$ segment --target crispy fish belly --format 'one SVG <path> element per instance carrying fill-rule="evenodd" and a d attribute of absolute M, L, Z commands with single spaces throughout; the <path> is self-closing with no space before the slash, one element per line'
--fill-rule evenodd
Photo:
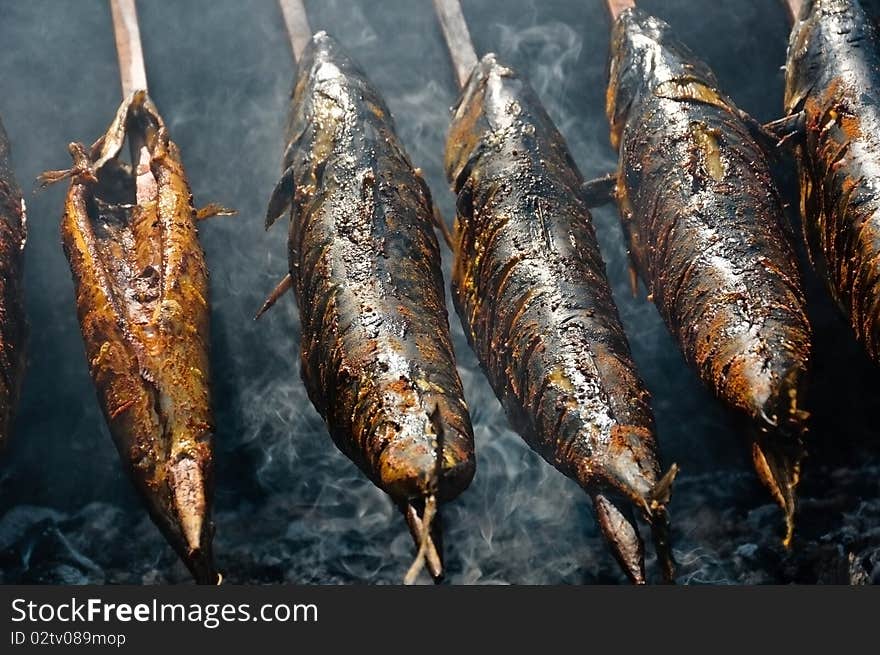
<path fill-rule="evenodd" d="M 832 294 L 848 318 L 856 335 L 874 362 L 880 363 L 880 35 L 858 0 L 812 0 L 804 3 L 803 11 L 792 32 L 787 61 L 785 105 L 790 115 L 804 111 L 805 135 L 796 149 L 801 181 L 801 209 L 804 229 L 813 264 L 826 280 Z"/>
<path fill-rule="evenodd" d="M 11 169 L 9 158 L 9 145 L 5 130 L 0 122 L 0 450 L 6 444 L 11 428 L 11 424 L 19 393 L 25 362 L 25 347 L 26 329 L 22 293 L 22 282 L 23 250 L 26 238 L 26 218 L 24 201 Z"/>
<path fill-rule="evenodd" d="M 334 40 L 323 32 L 314 35 L 302 58 L 292 101 L 284 174 L 270 202 L 270 223 L 291 206 L 289 233 L 289 268 L 301 318 L 302 376 L 313 404 L 325 419 L 335 444 L 377 485 L 399 503 L 452 499 L 466 488 L 474 475 L 475 461 L 472 428 L 454 358 L 445 304 L 439 247 L 433 230 L 432 205 L 427 187 L 413 167 L 394 131 L 391 115 L 375 89 Z"/>
<path fill-rule="evenodd" d="M 90 369 L 101 406 L 124 465 L 146 503 L 154 521 L 200 583 L 215 583 L 218 577 L 213 564 L 211 518 L 213 417 L 210 409 L 208 278 L 203 253 L 198 241 L 192 198 L 178 148 L 170 139 L 157 110 L 144 92 L 137 92 L 124 101 L 107 133 L 88 151 L 80 144 L 71 144 L 74 161 L 61 229 L 63 243 L 75 281 L 77 309 Z M 129 166 L 118 159 L 127 136 L 136 164 Z"/>
<path fill-rule="evenodd" d="M 801 408 L 811 349 L 810 331 L 796 258 L 785 228 L 781 201 L 771 179 L 767 158 L 749 131 L 748 118 L 720 93 L 714 74 L 674 37 L 668 25 L 636 9 L 623 12 L 615 24 L 607 110 L 614 144 L 620 151 L 617 198 L 632 258 L 653 299 L 687 359 L 716 396 L 751 422 L 755 469 L 787 514 L 787 543 L 791 533 L 807 413 Z"/>
<path fill-rule="evenodd" d="M 578 482 L 593 498 L 601 526 L 623 568 L 633 581 L 644 581 L 643 549 L 631 512 L 633 505 L 655 528 L 668 573 L 672 572 L 665 532 L 667 520 L 664 510 L 671 474 L 661 484 L 649 395 L 636 371 L 608 283 L 588 209 L 578 195 L 583 181 L 563 140 L 528 84 L 490 55 L 486 55 L 473 72 L 454 114 L 446 149 L 446 173 L 458 197 L 455 239 L 458 243 L 453 272 L 454 301 L 464 329 L 512 423 L 529 445 L 560 471 Z"/>

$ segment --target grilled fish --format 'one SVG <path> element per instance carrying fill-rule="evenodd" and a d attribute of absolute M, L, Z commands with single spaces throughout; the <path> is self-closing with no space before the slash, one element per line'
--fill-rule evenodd
<path fill-rule="evenodd" d="M 474 69 L 455 110 L 446 147 L 446 174 L 457 196 L 453 298 L 464 329 L 511 422 L 531 447 L 564 474 L 578 482 L 592 498 L 601 527 L 625 573 L 635 582 L 645 582 L 643 546 L 632 514 L 633 507 L 652 525 L 667 578 L 673 574 L 665 508 L 674 471 L 661 478 L 649 395 L 637 373 L 612 296 L 587 207 L 580 196 L 583 180 L 562 138 L 530 86 L 490 53 Z"/>
<path fill-rule="evenodd" d="M 880 364 L 880 103 L 880 34 L 859 0 L 807 0 L 791 34 L 786 71 L 785 107 L 790 116 L 797 117 L 802 137 L 794 140 L 801 181 L 801 210 L 803 227 L 812 262 L 850 322 L 856 336 L 874 362 Z"/>
<path fill-rule="evenodd" d="M 71 177 L 61 228 L 62 240 L 75 283 L 77 309 L 90 370 L 105 417 L 125 468 L 147 505 L 151 517 L 200 584 L 219 581 L 212 557 L 213 526 L 211 520 L 214 421 L 210 403 L 208 272 L 197 236 L 196 219 L 218 211 L 214 205 L 197 214 L 177 146 L 169 137 L 165 124 L 145 91 L 137 91 L 124 100 L 107 132 L 90 149 L 75 142 L 69 147 L 75 163 L 71 170 L 44 173 L 41 181 L 48 183 Z M 124 164 L 120 157 L 126 138 L 132 150 L 133 165 Z"/>
<path fill-rule="evenodd" d="M 337 42 L 323 32 L 315 34 L 303 54 L 292 100 L 283 175 L 270 200 L 267 227 L 290 208 L 289 239 L 289 281 L 295 293 L 301 316 L 302 376 L 313 404 L 325 420 L 336 446 L 405 510 L 417 504 L 427 525 L 434 501 L 453 499 L 468 486 L 476 470 L 472 428 L 454 357 L 445 304 L 439 246 L 434 230 L 431 195 L 397 138 L 389 111 L 378 93 Z"/>
<path fill-rule="evenodd" d="M 690 365 L 718 398 L 748 422 L 755 469 L 786 514 L 786 545 L 792 537 L 796 487 L 799 479 L 808 414 L 803 407 L 811 350 L 811 334 L 805 311 L 805 299 L 795 254 L 785 227 L 782 203 L 771 177 L 767 156 L 758 138 L 761 128 L 720 91 L 714 73 L 675 38 L 667 24 L 635 8 L 622 11 L 614 26 L 607 107 L 612 143 L 620 151 L 616 196 L 632 261 Z"/>

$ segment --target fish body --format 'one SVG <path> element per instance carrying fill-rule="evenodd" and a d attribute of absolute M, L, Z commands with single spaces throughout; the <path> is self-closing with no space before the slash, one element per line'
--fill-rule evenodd
<path fill-rule="evenodd" d="M 614 25 L 607 109 L 613 145 L 620 150 L 616 195 L 632 261 L 686 359 L 715 395 L 749 423 L 755 469 L 787 513 L 787 540 L 791 539 L 794 493 L 799 477 L 807 415 L 803 407 L 811 350 L 811 335 L 796 257 L 785 223 L 781 198 L 771 178 L 769 162 L 755 135 L 755 124 L 722 93 L 713 72 L 673 36 L 670 26 L 636 8 L 622 12 Z"/>
<path fill-rule="evenodd" d="M 880 364 L 880 34 L 859 0 L 809 0 L 803 4 L 802 12 L 791 33 L 786 70 L 785 108 L 791 116 L 803 111 L 803 138 L 796 142 L 796 156 L 800 173 L 802 223 L 812 262 L 852 326 L 856 337 L 874 362 Z"/>
<path fill-rule="evenodd" d="M 661 477 L 649 394 L 636 371 L 612 295 L 587 206 L 579 195 L 583 181 L 564 141 L 528 83 L 490 53 L 474 69 L 454 113 L 446 148 L 446 172 L 457 198 L 452 296 L 464 330 L 511 422 L 530 446 L 561 472 L 577 481 L 593 498 L 601 526 L 625 572 L 636 582 L 644 582 L 642 546 L 631 515 L 633 507 L 663 532 L 667 523 L 663 505 L 669 492 L 657 493 Z"/>

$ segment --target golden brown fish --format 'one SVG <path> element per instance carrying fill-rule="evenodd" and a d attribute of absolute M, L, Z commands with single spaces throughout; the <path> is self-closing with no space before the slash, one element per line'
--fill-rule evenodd
<path fill-rule="evenodd" d="M 43 174 L 44 183 L 71 177 L 61 228 L 63 244 L 75 282 L 77 309 L 90 370 L 103 411 L 123 463 L 158 526 L 200 584 L 218 582 L 212 556 L 212 443 L 214 428 L 210 396 L 208 275 L 196 228 L 197 219 L 223 211 L 214 206 L 196 213 L 177 145 L 171 141 L 163 121 L 146 92 L 137 91 L 124 100 L 107 132 L 89 150 L 77 142 L 69 146 L 75 163 L 72 169 Z M 127 137 L 134 164 L 128 165 L 119 158 Z"/>

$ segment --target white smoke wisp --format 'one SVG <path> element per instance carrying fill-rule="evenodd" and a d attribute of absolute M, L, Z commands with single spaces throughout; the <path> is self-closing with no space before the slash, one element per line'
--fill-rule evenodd
<path fill-rule="evenodd" d="M 552 21 L 520 29 L 504 24 L 498 24 L 493 31 L 496 35 L 497 52 L 503 53 L 504 59 L 528 61 L 528 79 L 540 99 L 564 99 L 576 71 L 576 66 L 582 50 L 582 36 L 571 26 L 560 22 Z M 564 133 L 568 131 L 573 121 L 577 120 L 577 116 L 567 116 L 556 125 Z"/>

